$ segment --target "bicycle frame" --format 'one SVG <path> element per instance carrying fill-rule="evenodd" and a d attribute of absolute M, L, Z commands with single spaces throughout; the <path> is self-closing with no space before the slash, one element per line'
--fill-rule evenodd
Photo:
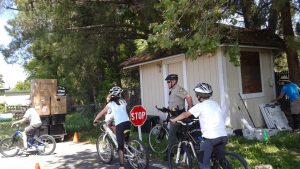
<path fill-rule="evenodd" d="M 104 139 L 108 136 L 113 142 L 113 143 L 116 147 L 117 148 L 118 148 L 117 139 L 116 141 L 116 136 L 113 132 L 106 124 L 105 122 L 102 126 L 104 130 L 105 133 L 103 139 Z"/>
<path fill-rule="evenodd" d="M 104 130 L 105 134 L 104 133 L 103 142 L 105 138 L 108 137 L 112 140 L 115 147 L 118 148 L 118 144 L 117 141 L 116 136 L 113 132 L 107 125 L 105 122 L 102 126 Z M 128 145 L 125 141 L 124 146 L 124 147 L 126 151 L 126 153 L 124 153 L 124 157 L 129 157 L 131 158 L 135 155 L 129 150 Z M 101 129 L 101 124 L 100 127 Z"/>
<path fill-rule="evenodd" d="M 183 139 L 178 142 L 178 145 L 174 145 L 171 149 L 170 154 L 174 149 L 174 154 L 176 154 L 176 158 L 174 159 L 175 164 L 188 164 L 190 168 L 193 163 L 192 164 L 192 159 L 198 159 L 198 156 L 197 151 L 195 148 L 195 144 L 199 144 L 198 143 L 194 138 L 194 136 L 192 136 L 192 132 L 188 131 L 185 131 L 183 135 Z M 217 153 L 213 151 L 211 157 L 211 161 L 212 167 L 233 168 L 233 164 L 235 164 L 236 163 L 231 163 L 231 160 L 236 161 L 236 159 L 239 166 L 246 169 L 250 168 L 247 163 L 247 162 L 243 157 L 238 154 L 237 153 L 224 150 L 220 150 L 223 151 Z M 184 126 L 189 126 L 193 124 L 193 122 L 188 123 L 184 123 L 180 121 L 176 121 L 179 123 L 183 125 Z M 182 147 L 184 150 L 184 154 L 181 154 L 182 150 L 181 151 Z M 198 168 L 200 164 L 197 162 Z M 189 130 L 189 127 L 187 127 L 186 130 Z M 169 159 L 171 156 L 169 153 Z M 200 145 L 202 144 L 200 141 Z M 169 164 L 171 164 L 169 160 Z"/>
<path fill-rule="evenodd" d="M 32 135 L 27 135 L 27 146 L 30 147 L 35 147 L 37 148 L 39 146 L 44 146 L 45 144 L 39 140 L 35 138 L 38 138 L 34 136 L 37 136 L 34 134 Z M 18 129 L 17 129 L 14 134 L 12 138 L 13 138 L 14 141 L 18 141 L 21 140 L 23 144 L 23 137 L 22 139 L 24 133 L 22 132 Z"/>

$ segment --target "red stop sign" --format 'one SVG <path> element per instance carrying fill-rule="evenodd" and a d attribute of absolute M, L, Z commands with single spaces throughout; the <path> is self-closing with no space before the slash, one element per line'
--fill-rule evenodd
<path fill-rule="evenodd" d="M 130 112 L 130 120 L 132 124 L 136 126 L 140 126 L 144 124 L 147 118 L 146 110 L 143 106 L 139 105 L 134 106 L 133 108 Z"/>

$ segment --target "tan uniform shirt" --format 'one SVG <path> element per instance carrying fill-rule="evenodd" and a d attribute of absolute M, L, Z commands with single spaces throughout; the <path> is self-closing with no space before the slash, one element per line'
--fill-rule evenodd
<path fill-rule="evenodd" d="M 171 110 L 179 108 L 179 110 L 181 110 L 185 108 L 185 97 L 187 96 L 188 92 L 182 87 L 176 84 L 173 88 L 170 89 L 168 105 Z"/>

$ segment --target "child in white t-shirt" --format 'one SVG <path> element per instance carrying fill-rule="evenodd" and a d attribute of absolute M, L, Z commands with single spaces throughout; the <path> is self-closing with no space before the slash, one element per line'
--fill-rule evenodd
<path fill-rule="evenodd" d="M 28 109 L 27 109 L 22 119 L 14 122 L 13 121 L 12 126 L 16 125 L 16 124 L 28 122 L 30 123 L 29 126 L 26 127 L 23 133 L 23 142 L 24 150 L 27 149 L 27 135 L 33 135 L 38 129 L 42 124 L 40 117 L 38 113 L 35 108 L 30 108 Z M 30 107 L 31 105 L 31 100 L 27 100 L 27 101 L 26 105 Z"/>
<path fill-rule="evenodd" d="M 204 141 L 200 146 L 199 160 L 201 169 L 210 169 L 210 161 L 211 155 L 213 151 L 217 153 L 222 153 L 228 140 L 226 131 L 225 122 L 226 115 L 221 109 L 217 102 L 209 99 L 213 93 L 212 89 L 210 85 L 206 83 L 199 83 L 194 89 L 197 98 L 199 102 L 186 112 L 183 113 L 175 118 L 170 120 L 173 123 L 180 120 L 184 119 L 192 115 L 199 119 L 201 127 L 202 136 Z"/>
<path fill-rule="evenodd" d="M 126 110 L 127 103 L 126 102 L 121 96 L 121 94 L 123 91 L 120 87 L 116 86 L 112 88 L 111 88 L 109 92 L 109 94 L 111 97 L 108 103 L 105 107 L 105 108 L 100 111 L 97 115 L 94 120 L 94 126 L 98 123 L 100 118 L 108 113 L 110 110 L 114 118 L 114 121 L 116 128 L 115 132 L 117 140 L 118 145 L 118 149 L 120 168 L 118 169 L 124 169 L 124 142 L 129 140 L 129 136 L 127 133 L 125 136 L 124 131 L 126 130 L 130 130 L 131 124 L 129 120 L 129 117 Z"/>

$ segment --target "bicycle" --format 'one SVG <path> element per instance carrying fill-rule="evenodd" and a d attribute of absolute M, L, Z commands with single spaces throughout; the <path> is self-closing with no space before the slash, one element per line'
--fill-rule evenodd
<path fill-rule="evenodd" d="M 47 135 L 42 135 L 38 137 L 35 133 L 33 135 L 29 135 L 28 138 L 27 144 L 28 148 L 29 149 L 25 150 L 27 152 L 31 150 L 35 150 L 38 154 L 43 155 L 48 155 L 54 152 L 56 147 L 56 144 L 55 140 L 52 136 L 45 134 Z M 22 137 L 23 137 L 22 133 L 19 129 L 19 125 L 16 125 L 17 128 L 12 137 L 7 138 L 3 139 L 0 143 L 0 152 L 3 156 L 8 157 L 15 157 L 24 146 Z"/>
<path fill-rule="evenodd" d="M 113 132 L 107 125 L 105 121 L 102 121 L 99 123 L 101 131 L 104 131 L 98 136 L 96 144 L 97 152 L 97 153 L 101 161 L 107 164 L 111 163 L 114 157 L 114 149 L 117 149 L 118 147 L 116 136 Z M 125 150 L 124 151 L 124 157 L 125 161 L 128 161 L 131 166 L 135 169 L 144 169 L 148 168 L 149 162 L 149 155 L 147 150 L 141 141 L 136 139 L 132 139 L 126 142 L 125 140 L 124 146 Z M 129 136 L 129 131 L 131 130 L 125 130 L 124 133 L 125 135 Z"/>
<path fill-rule="evenodd" d="M 193 124 L 197 124 L 198 119 L 194 119 L 190 122 L 176 121 L 182 125 L 182 130 L 180 133 L 180 140 L 177 144 L 172 145 L 168 153 L 168 164 L 170 169 L 188 168 L 189 169 L 196 168 L 200 168 L 200 164 L 198 158 L 200 148 L 200 144 L 204 141 L 199 140 L 202 138 L 194 138 L 190 128 Z M 218 154 L 213 151 L 211 158 L 211 168 L 214 169 L 250 169 L 250 168 L 246 160 L 242 156 L 237 153 L 229 151 L 224 150 L 222 153 Z"/>
<path fill-rule="evenodd" d="M 169 131 L 168 126 L 171 117 L 176 116 L 177 111 L 172 111 L 169 109 L 164 107 L 162 108 L 158 108 L 156 105 L 155 107 L 156 109 L 164 113 L 167 113 L 167 118 L 162 123 L 158 124 L 157 124 L 150 130 L 148 138 L 149 143 L 151 150 L 157 153 L 165 153 L 169 146 L 168 145 Z"/>

